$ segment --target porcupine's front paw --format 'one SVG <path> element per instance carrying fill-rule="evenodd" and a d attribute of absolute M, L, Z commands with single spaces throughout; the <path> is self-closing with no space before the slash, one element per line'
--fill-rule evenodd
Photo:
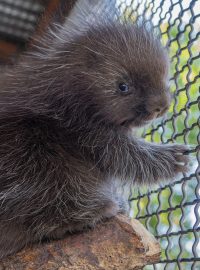
<path fill-rule="evenodd" d="M 161 145 L 150 144 L 148 148 L 148 154 L 145 156 L 142 170 L 141 171 L 143 180 L 145 183 L 147 179 L 149 183 L 158 183 L 164 180 L 173 180 L 179 173 L 183 173 L 188 171 L 189 158 L 188 153 L 189 147 L 184 145 L 173 144 Z"/>
<path fill-rule="evenodd" d="M 184 145 L 172 144 L 168 144 L 170 145 L 162 145 L 160 149 L 160 155 L 157 156 L 157 162 L 158 162 L 157 166 L 160 168 L 161 178 L 168 179 L 173 179 L 177 174 L 187 172 L 188 170 L 189 158 L 188 153 L 189 147 Z"/>
<path fill-rule="evenodd" d="M 173 145 L 169 148 L 172 148 L 168 151 L 171 151 L 173 156 L 175 160 L 175 161 L 173 165 L 174 171 L 175 174 L 179 173 L 183 173 L 188 171 L 189 167 L 189 163 L 190 159 L 188 154 L 189 148 L 188 146 L 182 145 Z"/>

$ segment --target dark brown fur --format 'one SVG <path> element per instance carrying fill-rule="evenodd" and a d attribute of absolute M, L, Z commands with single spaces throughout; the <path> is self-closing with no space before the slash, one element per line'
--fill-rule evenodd
<path fill-rule="evenodd" d="M 102 219 L 116 214 L 122 207 L 123 202 L 117 190 L 120 185 L 133 183 L 147 185 L 175 177 L 179 173 L 186 169 L 180 162 L 188 162 L 183 153 L 187 148 L 179 145 L 158 145 L 149 143 L 131 136 L 130 126 L 138 127 L 150 120 L 164 114 L 169 107 L 170 99 L 167 77 L 168 73 L 168 59 L 165 51 L 157 39 L 143 27 L 113 23 L 102 26 L 91 27 L 84 33 L 69 38 L 64 28 L 50 35 L 50 39 L 46 38 L 44 46 L 23 57 L 19 64 L 2 76 L 0 84 L 0 240 L 0 258 L 17 251 L 28 244 L 48 238 L 60 238 L 67 232 L 79 230 L 92 226 Z M 125 95 L 120 93 L 118 84 L 123 82 L 129 84 L 129 93 Z"/>

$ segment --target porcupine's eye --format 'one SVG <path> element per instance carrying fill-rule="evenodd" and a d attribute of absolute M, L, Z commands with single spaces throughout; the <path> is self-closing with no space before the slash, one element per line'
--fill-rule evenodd
<path fill-rule="evenodd" d="M 119 90 L 122 94 L 123 92 L 124 94 L 129 92 L 129 88 L 128 84 L 124 83 L 119 83 L 119 87 L 118 85 L 119 89 Z"/>

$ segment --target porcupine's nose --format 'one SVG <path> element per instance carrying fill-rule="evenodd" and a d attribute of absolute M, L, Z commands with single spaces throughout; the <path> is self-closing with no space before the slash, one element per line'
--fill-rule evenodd
<path fill-rule="evenodd" d="M 152 117 L 152 118 L 156 118 L 161 116 L 165 114 L 169 108 L 171 99 L 169 95 L 161 95 L 163 96 L 158 96 L 153 99 L 150 100 L 152 101 L 146 104 L 146 109 Z"/>

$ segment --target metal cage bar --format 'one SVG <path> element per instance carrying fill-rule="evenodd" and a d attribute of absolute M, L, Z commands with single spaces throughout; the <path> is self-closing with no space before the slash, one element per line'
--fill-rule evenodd
<path fill-rule="evenodd" d="M 0 34 L 9 38 L 14 39 L 20 40 L 23 42 L 27 41 L 30 37 L 35 29 L 36 25 L 37 25 L 38 17 L 43 12 L 44 8 L 44 7 L 39 1 L 27 0 L 0 0 Z"/>

